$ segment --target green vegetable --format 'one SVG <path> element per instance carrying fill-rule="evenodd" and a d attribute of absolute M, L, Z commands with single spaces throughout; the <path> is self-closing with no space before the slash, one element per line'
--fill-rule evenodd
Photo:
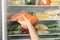
<path fill-rule="evenodd" d="M 26 0 L 26 4 L 29 5 L 35 5 L 36 0 Z"/>
<path fill-rule="evenodd" d="M 53 26 L 48 26 L 48 28 L 55 28 L 59 26 L 55 25 Z"/>
<path fill-rule="evenodd" d="M 31 0 L 27 0 L 27 2 L 31 2 Z"/>
<path fill-rule="evenodd" d="M 11 35 L 14 33 L 11 31 L 9 31 L 8 34 Z"/>
<path fill-rule="evenodd" d="M 9 26 L 10 26 L 8 30 L 8 34 L 10 35 L 15 34 L 21 34 L 22 33 L 21 28 L 21 24 L 18 24 L 20 23 L 13 21 L 15 22 L 11 22 Z"/>
<path fill-rule="evenodd" d="M 33 16 L 34 16 L 34 12 L 27 12 L 29 13 Z"/>
<path fill-rule="evenodd" d="M 13 31 L 14 34 L 21 34 L 22 33 L 21 30 L 16 30 L 18 31 Z"/>
<path fill-rule="evenodd" d="M 15 28 L 19 27 L 17 26 L 19 25 L 12 25 L 12 29 Z"/>
<path fill-rule="evenodd" d="M 60 27 L 55 27 L 57 28 L 49 28 L 49 30 L 60 30 Z"/>
<path fill-rule="evenodd" d="M 21 25 L 18 25 L 18 29 L 21 29 L 22 28 Z"/>

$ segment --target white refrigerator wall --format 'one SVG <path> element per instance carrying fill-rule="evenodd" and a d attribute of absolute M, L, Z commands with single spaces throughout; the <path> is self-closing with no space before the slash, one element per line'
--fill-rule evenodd
<path fill-rule="evenodd" d="M 2 40 L 2 10 L 1 5 L 2 7 L 1 3 L 1 0 L 0 1 L 0 40 Z"/>

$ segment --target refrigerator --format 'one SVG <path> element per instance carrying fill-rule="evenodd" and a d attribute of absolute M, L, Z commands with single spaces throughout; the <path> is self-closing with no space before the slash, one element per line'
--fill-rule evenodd
<path fill-rule="evenodd" d="M 36 22 L 38 26 L 38 24 L 40 25 L 41 23 L 43 25 L 49 29 L 47 30 L 46 31 L 49 31 L 44 33 L 44 32 L 42 34 L 41 31 L 39 33 L 37 29 L 37 34 L 40 37 L 40 40 L 60 40 L 60 0 L 55 0 L 55 1 L 52 1 L 52 0 L 45 0 L 45 1 L 43 0 L 44 2 L 43 3 L 41 2 L 42 0 L 6 0 L 6 1 L 4 0 L 5 2 L 4 2 L 5 5 L 4 5 L 4 18 L 3 18 L 4 20 L 3 20 L 3 23 L 4 23 L 4 31 L 5 33 L 4 33 L 4 37 L 6 40 L 31 40 L 30 37 L 29 33 L 24 33 L 23 32 L 21 33 L 21 30 L 20 29 L 18 33 L 16 33 L 17 31 L 16 31 L 16 28 L 14 29 L 14 27 L 13 26 L 11 26 L 13 23 L 15 23 L 15 21 L 11 20 L 11 19 L 13 16 L 21 12 L 24 13 L 24 11 L 30 13 L 30 15 L 35 16 L 38 18 L 39 21 Z M 38 28 L 39 28 L 40 26 Z M 42 28 L 42 26 L 41 27 Z M 45 2 L 46 2 L 46 3 Z M 44 3 L 45 3 L 45 4 Z M 17 26 L 18 27 L 18 26 Z M 40 30 L 40 29 L 39 30 Z M 45 31 L 45 30 L 44 30 Z"/>

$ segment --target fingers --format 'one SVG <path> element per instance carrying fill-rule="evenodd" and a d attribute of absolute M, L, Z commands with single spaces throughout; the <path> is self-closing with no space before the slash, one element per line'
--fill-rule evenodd
<path fill-rule="evenodd" d="M 23 23 L 19 20 L 17 21 L 21 24 Z"/>
<path fill-rule="evenodd" d="M 22 21 L 18 20 L 19 23 L 24 24 L 22 23 L 28 19 L 22 14 L 21 14 L 24 19 L 24 21 Z"/>
<path fill-rule="evenodd" d="M 29 20 L 22 14 L 23 19 L 24 17 L 25 22 L 30 23 L 31 24 Z"/>
<path fill-rule="evenodd" d="M 21 14 L 25 21 L 27 18 L 22 14 Z"/>
<path fill-rule="evenodd" d="M 18 20 L 19 23 L 22 24 L 26 24 L 24 23 L 31 24 L 29 20 L 22 14 L 21 14 L 24 19 L 24 21 L 22 21 Z"/>
<path fill-rule="evenodd" d="M 25 21 L 30 21 L 25 17 L 22 13 L 22 17 L 23 17 Z"/>

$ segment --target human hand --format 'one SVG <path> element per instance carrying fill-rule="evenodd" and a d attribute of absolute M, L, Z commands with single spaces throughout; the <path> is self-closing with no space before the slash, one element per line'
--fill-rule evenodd
<path fill-rule="evenodd" d="M 28 19 L 22 14 L 21 14 L 24 19 L 23 21 L 18 20 L 18 21 L 22 26 L 24 28 L 28 28 L 28 25 L 32 25 Z"/>
<path fill-rule="evenodd" d="M 22 21 L 18 20 L 19 23 L 26 26 L 29 30 L 29 33 L 32 40 L 39 40 L 41 39 L 38 37 L 34 28 L 28 19 L 22 14 L 21 14 L 24 19 L 24 21 Z M 24 26 L 24 28 L 25 28 L 25 27 Z M 35 39 L 35 38 L 36 38 L 37 39 Z"/>

